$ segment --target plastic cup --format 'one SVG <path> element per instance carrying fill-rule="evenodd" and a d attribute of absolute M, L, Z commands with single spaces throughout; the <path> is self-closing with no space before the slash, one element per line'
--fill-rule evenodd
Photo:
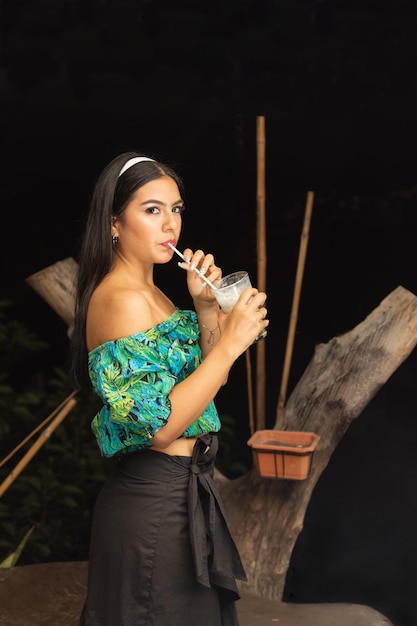
<path fill-rule="evenodd" d="M 214 284 L 216 288 L 213 292 L 213 294 L 221 308 L 226 313 L 230 313 L 238 300 L 241 293 L 245 288 L 252 287 L 248 272 L 246 271 L 238 271 L 223 277 Z M 267 333 L 266 328 L 256 337 L 255 342 L 266 337 Z"/>
<path fill-rule="evenodd" d="M 231 274 L 227 275 L 216 281 L 215 285 L 216 289 L 213 294 L 222 309 L 225 313 L 229 313 L 233 308 L 238 300 L 241 293 L 244 289 L 252 286 L 248 273 L 245 271 L 238 271 Z"/>

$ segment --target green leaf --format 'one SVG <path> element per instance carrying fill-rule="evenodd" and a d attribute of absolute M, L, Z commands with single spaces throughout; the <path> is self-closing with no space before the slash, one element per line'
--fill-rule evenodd
<path fill-rule="evenodd" d="M 15 566 L 23 550 L 23 549 L 31 535 L 34 529 L 33 525 L 27 532 L 15 551 L 13 552 L 0 563 L 0 568 L 9 568 Z"/>

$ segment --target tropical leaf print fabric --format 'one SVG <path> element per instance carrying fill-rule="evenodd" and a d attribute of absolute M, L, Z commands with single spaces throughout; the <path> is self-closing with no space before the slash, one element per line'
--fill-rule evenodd
<path fill-rule="evenodd" d="M 92 421 L 92 429 L 102 454 L 107 457 L 148 447 L 153 436 L 168 420 L 171 409 L 169 395 L 174 385 L 181 381 L 194 371 L 201 361 L 201 352 L 199 344 L 199 329 L 195 312 L 176 309 L 170 317 L 149 330 L 105 343 L 89 353 L 89 374 L 94 390 L 103 402 L 103 406 Z M 220 430 L 220 421 L 215 406 L 212 401 L 201 416 L 183 433 L 183 437 L 192 437 Z"/>

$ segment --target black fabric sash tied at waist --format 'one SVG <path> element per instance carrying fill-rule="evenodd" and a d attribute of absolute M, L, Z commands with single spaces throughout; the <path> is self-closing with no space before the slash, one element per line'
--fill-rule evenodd
<path fill-rule="evenodd" d="M 229 530 L 223 505 L 217 488 L 213 480 L 214 464 L 218 448 L 218 440 L 216 435 L 210 434 L 198 438 L 194 448 L 190 466 L 190 478 L 188 490 L 188 500 L 191 542 L 196 576 L 199 583 L 208 587 L 212 585 L 231 593 L 235 600 L 240 597 L 235 579 L 247 580 L 238 550 Z"/>

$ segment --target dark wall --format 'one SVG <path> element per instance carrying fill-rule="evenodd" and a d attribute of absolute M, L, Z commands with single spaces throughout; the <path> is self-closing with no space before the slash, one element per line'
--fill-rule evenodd
<path fill-rule="evenodd" d="M 353 328 L 400 284 L 417 294 L 415 253 L 417 240 L 416 205 L 417 86 L 415 75 L 417 49 L 414 31 L 417 7 L 413 1 L 331 0 L 247 0 L 224 3 L 110 1 L 21 0 L 1 3 L 0 126 L 2 161 L 0 192 L 3 237 L 0 252 L 3 296 L 13 299 L 16 312 L 52 345 L 48 357 L 61 363 L 67 349 L 66 327 L 23 280 L 30 274 L 68 256 L 76 256 L 83 218 L 94 179 L 107 161 L 123 150 L 138 148 L 176 165 L 186 182 L 187 204 L 182 243 L 212 251 L 225 272 L 246 268 L 256 278 L 256 115 L 266 115 L 266 190 L 268 257 L 267 291 L 271 324 L 267 340 L 267 422 L 273 425 L 281 377 L 306 194 L 316 192 L 288 394 L 311 359 L 315 345 Z M 412 594 L 417 514 L 413 489 L 417 466 L 413 455 L 416 359 L 413 353 L 346 434 L 315 491 L 289 574 L 287 598 L 299 602 L 350 601 L 367 603 L 388 614 L 396 626 L 414 626 L 417 621 Z M 239 423 L 234 448 L 237 458 L 250 463 L 246 440 L 248 435 L 245 363 L 241 358 L 217 400 L 220 412 Z M 182 307 L 188 302 L 182 275 L 174 264 L 157 270 L 160 283 Z"/>

